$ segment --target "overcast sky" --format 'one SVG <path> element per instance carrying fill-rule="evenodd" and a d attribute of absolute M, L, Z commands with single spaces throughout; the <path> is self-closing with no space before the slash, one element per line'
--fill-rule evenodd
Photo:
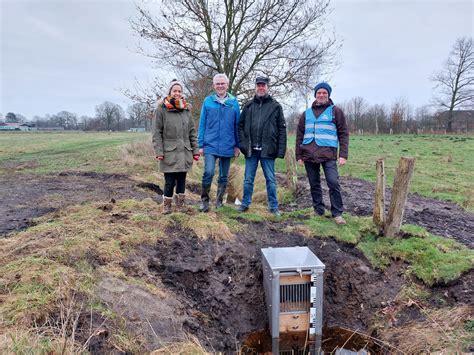
<path fill-rule="evenodd" d="M 95 115 L 95 106 L 106 100 L 118 103 L 125 109 L 130 103 L 118 90 L 133 85 L 134 79 L 148 80 L 158 73 L 149 59 L 134 52 L 138 40 L 131 31 L 128 19 L 136 15 L 134 0 L 0 0 L 1 43 L 0 66 L 0 113 L 15 112 L 31 118 L 35 115 L 43 116 L 65 110 L 82 115 Z M 333 98 L 336 103 L 361 95 L 371 104 L 380 103 L 389 104 L 401 96 L 416 107 L 430 102 L 433 84 L 429 79 L 433 72 L 441 68 L 457 38 L 464 36 L 473 36 L 474 0 L 413 0 L 409 1 L 387 0 L 332 0 L 333 11 L 326 23 L 329 30 L 334 30 L 343 45 L 339 54 L 341 66 L 329 79 L 333 87 Z M 152 5 L 154 0 L 145 0 Z"/>

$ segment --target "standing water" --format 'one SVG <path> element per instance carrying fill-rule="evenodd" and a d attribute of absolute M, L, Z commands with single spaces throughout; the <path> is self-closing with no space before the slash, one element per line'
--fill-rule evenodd
<path fill-rule="evenodd" d="M 358 354 L 362 355 L 369 354 L 383 354 L 389 351 L 385 349 L 372 338 L 344 328 L 332 327 L 323 328 L 321 353 L 346 355 L 353 354 Z M 309 342 L 305 332 L 287 333 L 280 337 L 279 342 L 279 355 L 291 355 L 289 354 L 300 355 L 313 354 L 312 347 L 313 343 Z M 250 333 L 243 342 L 241 348 L 241 354 L 272 354 L 272 339 L 268 330 Z"/>

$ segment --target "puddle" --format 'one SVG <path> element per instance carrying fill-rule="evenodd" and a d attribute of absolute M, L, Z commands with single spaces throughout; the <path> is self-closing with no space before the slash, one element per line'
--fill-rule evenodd
<path fill-rule="evenodd" d="M 387 352 L 371 338 L 347 329 L 334 327 L 323 328 L 322 343 L 322 353 L 327 354 L 336 354 L 345 355 L 358 354 L 362 355 L 375 354 L 382 354 Z M 314 343 L 307 341 L 306 332 L 296 332 L 292 333 L 280 334 L 279 349 L 279 355 L 298 355 L 315 354 L 314 347 Z M 240 354 L 272 354 L 272 340 L 269 330 L 265 330 L 252 333 L 243 341 Z"/>

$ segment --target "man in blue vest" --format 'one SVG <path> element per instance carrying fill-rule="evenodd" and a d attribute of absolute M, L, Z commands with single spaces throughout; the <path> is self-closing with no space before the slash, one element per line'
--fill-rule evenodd
<path fill-rule="evenodd" d="M 330 97 L 333 88 L 327 83 L 323 82 L 316 85 L 314 91 L 316 100 L 301 116 L 298 124 L 295 151 L 297 160 L 300 165 L 304 164 L 310 185 L 314 211 L 319 215 L 323 215 L 325 210 L 322 194 L 320 178 L 320 167 L 322 166 L 328 186 L 331 206 L 331 213 L 336 223 L 341 225 L 347 223 L 342 216 L 343 210 L 343 204 L 337 166 L 337 160 L 341 166 L 346 164 L 348 156 L 349 132 L 343 112 L 339 107 L 335 106 Z"/>
<path fill-rule="evenodd" d="M 229 85 L 229 78 L 224 74 L 216 74 L 213 79 L 213 85 L 215 93 L 205 98 L 202 106 L 199 125 L 198 136 L 198 143 L 200 155 L 204 155 L 204 171 L 202 182 L 201 203 L 199 208 L 201 212 L 209 212 L 209 195 L 214 174 L 216 162 L 219 159 L 219 175 L 215 208 L 219 208 L 223 206 L 223 199 L 227 185 L 231 158 L 240 154 L 238 136 L 238 124 L 240 113 L 239 103 L 236 97 L 227 92 Z"/>

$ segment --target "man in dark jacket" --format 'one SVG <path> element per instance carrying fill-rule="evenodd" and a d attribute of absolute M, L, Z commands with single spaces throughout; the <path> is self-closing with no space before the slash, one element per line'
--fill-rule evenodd
<path fill-rule="evenodd" d="M 328 187 L 331 205 L 331 213 L 337 224 L 347 224 L 342 216 L 343 206 L 341 191 L 338 179 L 337 160 L 341 166 L 346 163 L 348 156 L 349 132 L 343 112 L 340 108 L 335 106 L 330 97 L 333 88 L 327 83 L 323 82 L 316 85 L 314 90 L 316 99 L 311 106 L 301 115 L 298 126 L 295 151 L 297 160 L 300 165 L 304 164 L 310 184 L 314 211 L 319 215 L 324 215 L 325 207 L 323 202 L 320 178 L 320 167 L 322 165 Z M 337 155 L 339 145 L 339 160 Z"/>
<path fill-rule="evenodd" d="M 254 181 L 259 161 L 260 162 L 266 181 L 268 205 L 270 212 L 277 216 L 281 215 L 278 208 L 277 189 L 275 174 L 275 158 L 284 158 L 286 150 L 287 139 L 286 130 L 286 125 L 281 105 L 268 94 L 269 88 L 269 79 L 265 77 L 256 77 L 256 93 L 253 99 L 245 105 L 241 113 L 239 124 L 239 132 L 240 150 L 244 155 L 246 159 L 244 181 L 244 191 L 243 200 L 239 210 L 241 212 L 247 211 L 251 203 L 254 185 Z"/>

